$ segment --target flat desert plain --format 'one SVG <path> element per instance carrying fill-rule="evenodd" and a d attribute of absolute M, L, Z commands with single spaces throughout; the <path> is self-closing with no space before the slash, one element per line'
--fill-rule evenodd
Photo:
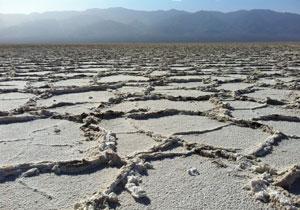
<path fill-rule="evenodd" d="M 140 44 L 66 45 L 0 45 L 0 209 L 8 210 L 29 209 L 75 209 L 79 210 L 108 209 L 239 209 L 247 210 L 260 209 L 300 209 L 300 43 L 252 43 L 242 44 L 219 43 L 215 44 Z"/>

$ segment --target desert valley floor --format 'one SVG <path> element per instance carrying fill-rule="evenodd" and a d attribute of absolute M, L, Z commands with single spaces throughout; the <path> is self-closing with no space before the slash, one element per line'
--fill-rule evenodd
<path fill-rule="evenodd" d="M 300 43 L 221 44 L 164 44 L 48 45 L 0 45 L 0 210 L 43 209 L 160 209 L 300 209 Z"/>

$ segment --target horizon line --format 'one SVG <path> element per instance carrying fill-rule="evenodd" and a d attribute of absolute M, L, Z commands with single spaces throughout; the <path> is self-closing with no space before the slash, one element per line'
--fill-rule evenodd
<path fill-rule="evenodd" d="M 300 43 L 300 41 L 243 41 L 235 41 L 237 42 L 231 41 L 227 41 L 229 42 L 223 41 L 210 41 L 208 42 L 78 42 L 80 43 L 72 42 L 45 42 L 33 43 L 29 42 L 19 43 L 4 43 L 0 42 L 0 47 L 11 46 L 36 46 L 43 45 L 47 46 L 66 45 L 70 46 L 75 45 L 83 46 L 86 45 L 198 45 L 205 44 L 203 45 L 214 44 L 272 44 L 270 43 L 277 44 L 287 44 Z"/>
<path fill-rule="evenodd" d="M 83 10 L 52 10 L 40 12 L 20 13 L 1 13 L 0 11 L 0 15 L 32 15 L 37 14 L 41 15 L 46 13 L 65 12 L 76 12 L 80 13 L 81 12 L 85 12 L 89 10 L 99 10 L 118 9 L 122 9 L 134 11 L 145 12 L 156 12 L 161 11 L 166 12 L 174 10 L 177 11 L 181 11 L 192 14 L 203 11 L 208 12 L 217 12 L 225 14 L 234 12 L 243 11 L 252 11 L 257 10 L 270 11 L 280 13 L 286 13 L 300 15 L 300 12 L 298 13 L 289 12 L 285 11 L 278 11 L 270 9 L 259 9 L 261 8 L 253 9 L 243 9 L 228 11 L 227 12 L 214 10 L 198 10 L 194 12 L 189 11 L 185 10 L 174 9 L 174 8 L 166 10 L 158 9 L 160 10 L 142 10 L 132 9 L 124 7 L 112 7 L 102 8 L 98 8 L 94 7 L 96 8 L 91 8 Z"/>

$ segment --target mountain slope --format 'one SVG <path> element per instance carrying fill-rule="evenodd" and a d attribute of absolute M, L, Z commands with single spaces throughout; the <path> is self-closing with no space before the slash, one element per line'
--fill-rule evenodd
<path fill-rule="evenodd" d="M 161 11 L 153 11 L 151 12 L 131 10 L 122 8 L 112 8 L 108 9 L 92 9 L 81 12 L 74 11 L 37 13 L 28 15 L 0 15 L 0 43 L 28 43 L 51 42 L 181 42 L 242 41 L 300 41 L 300 15 L 288 13 L 281 13 L 268 10 L 263 10 L 239 11 L 227 13 L 203 11 L 192 13 L 177 10 Z"/>

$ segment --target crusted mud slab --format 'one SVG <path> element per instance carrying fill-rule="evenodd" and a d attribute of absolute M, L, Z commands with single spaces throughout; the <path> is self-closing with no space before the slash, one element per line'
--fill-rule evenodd
<path fill-rule="evenodd" d="M 250 44 L 231 44 L 91 45 L 45 45 L 23 46 L 0 46 L 0 209 L 74 209 L 81 210 L 104 209 L 294 209 L 300 209 L 300 43 L 256 43 Z"/>

